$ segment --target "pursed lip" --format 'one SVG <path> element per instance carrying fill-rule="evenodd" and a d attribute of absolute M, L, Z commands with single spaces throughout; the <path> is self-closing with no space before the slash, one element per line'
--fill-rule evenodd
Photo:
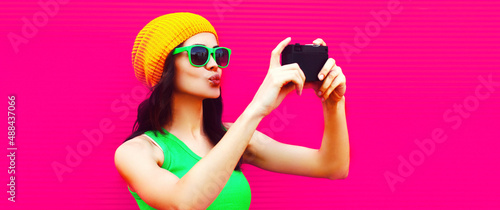
<path fill-rule="evenodd" d="M 208 79 L 211 80 L 220 80 L 220 75 L 219 74 L 215 74 L 213 75 Z"/>
<path fill-rule="evenodd" d="M 208 79 L 211 83 L 211 84 L 215 85 L 219 85 L 220 83 L 220 73 L 219 75 L 218 73 L 213 75 Z"/>

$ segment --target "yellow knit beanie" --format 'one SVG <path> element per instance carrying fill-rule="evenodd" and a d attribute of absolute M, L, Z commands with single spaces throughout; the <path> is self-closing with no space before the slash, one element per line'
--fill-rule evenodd
<path fill-rule="evenodd" d="M 151 88 L 157 84 L 161 77 L 167 55 L 178 45 L 182 43 L 194 35 L 203 32 L 209 32 L 214 34 L 218 42 L 218 37 L 214 28 L 208 20 L 197 14 L 183 12 L 181 13 L 173 13 L 164 15 L 156 18 L 148 23 L 138 34 L 133 45 L 132 56 L 132 62 L 136 78 L 147 87 Z"/>

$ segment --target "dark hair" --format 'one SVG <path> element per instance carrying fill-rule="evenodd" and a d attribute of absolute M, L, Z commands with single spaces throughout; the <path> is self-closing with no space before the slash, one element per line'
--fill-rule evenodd
<path fill-rule="evenodd" d="M 164 68 L 160 81 L 154 86 L 150 92 L 150 96 L 140 103 L 137 114 L 137 118 L 134 124 L 131 135 L 126 138 L 125 142 L 142 134 L 147 131 L 154 130 L 164 134 L 162 127 L 172 121 L 172 98 L 174 87 L 175 70 L 173 50 L 166 56 Z M 209 98 L 203 100 L 203 130 L 215 146 L 226 133 L 221 120 L 223 107 L 221 94 L 218 98 L 214 99 Z M 242 159 L 241 157 L 234 170 L 241 170 Z M 176 47 L 182 46 L 182 43 Z"/>

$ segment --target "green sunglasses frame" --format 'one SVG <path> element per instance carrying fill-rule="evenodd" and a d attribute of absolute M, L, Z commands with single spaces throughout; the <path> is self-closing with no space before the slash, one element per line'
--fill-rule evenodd
<path fill-rule="evenodd" d="M 198 67 L 202 67 L 206 65 L 210 59 L 209 59 L 211 54 L 214 60 L 220 68 L 226 68 L 229 64 L 231 53 L 231 49 L 223 47 L 210 48 L 206 46 L 202 45 L 190 45 L 192 46 L 188 46 L 175 48 L 173 53 L 174 55 L 182 52 L 187 51 L 188 53 L 189 60 L 192 66 Z M 195 47 L 202 47 L 208 50 L 209 55 L 207 58 L 207 59 L 204 64 L 200 65 L 197 65 L 192 62 L 191 57 L 191 49 Z M 218 50 L 219 49 L 226 49 L 228 52 L 228 61 L 226 65 L 224 66 L 219 65 L 217 62 L 215 55 L 216 50 Z"/>

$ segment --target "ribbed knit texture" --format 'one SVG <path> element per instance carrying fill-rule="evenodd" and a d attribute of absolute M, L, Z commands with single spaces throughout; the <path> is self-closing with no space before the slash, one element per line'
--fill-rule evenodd
<path fill-rule="evenodd" d="M 149 22 L 138 34 L 135 40 L 132 51 L 132 62 L 135 74 L 138 80 L 149 88 L 151 88 L 158 83 L 162 75 L 166 57 L 174 48 L 194 35 L 203 32 L 209 32 L 214 34 L 218 42 L 218 37 L 214 28 L 209 21 L 199 15 L 191 13 L 182 12 L 168 14 L 158 17 Z"/>
<path fill-rule="evenodd" d="M 164 153 L 164 161 L 161 167 L 171 172 L 181 179 L 201 158 L 175 136 L 164 129 L 162 130 L 167 134 L 163 135 L 158 131 L 148 131 L 144 133 L 152 138 L 162 149 Z M 233 172 L 223 189 L 215 200 L 207 209 L 249 209 L 251 198 L 251 192 L 249 184 L 243 173 L 240 171 L 233 171 Z M 140 210 L 149 209 L 154 209 L 143 201 L 137 193 L 130 190 L 130 187 L 129 190 L 139 206 Z M 206 176 L 210 174 L 199 174 L 199 176 Z M 210 189 L 204 189 L 210 193 Z"/>

